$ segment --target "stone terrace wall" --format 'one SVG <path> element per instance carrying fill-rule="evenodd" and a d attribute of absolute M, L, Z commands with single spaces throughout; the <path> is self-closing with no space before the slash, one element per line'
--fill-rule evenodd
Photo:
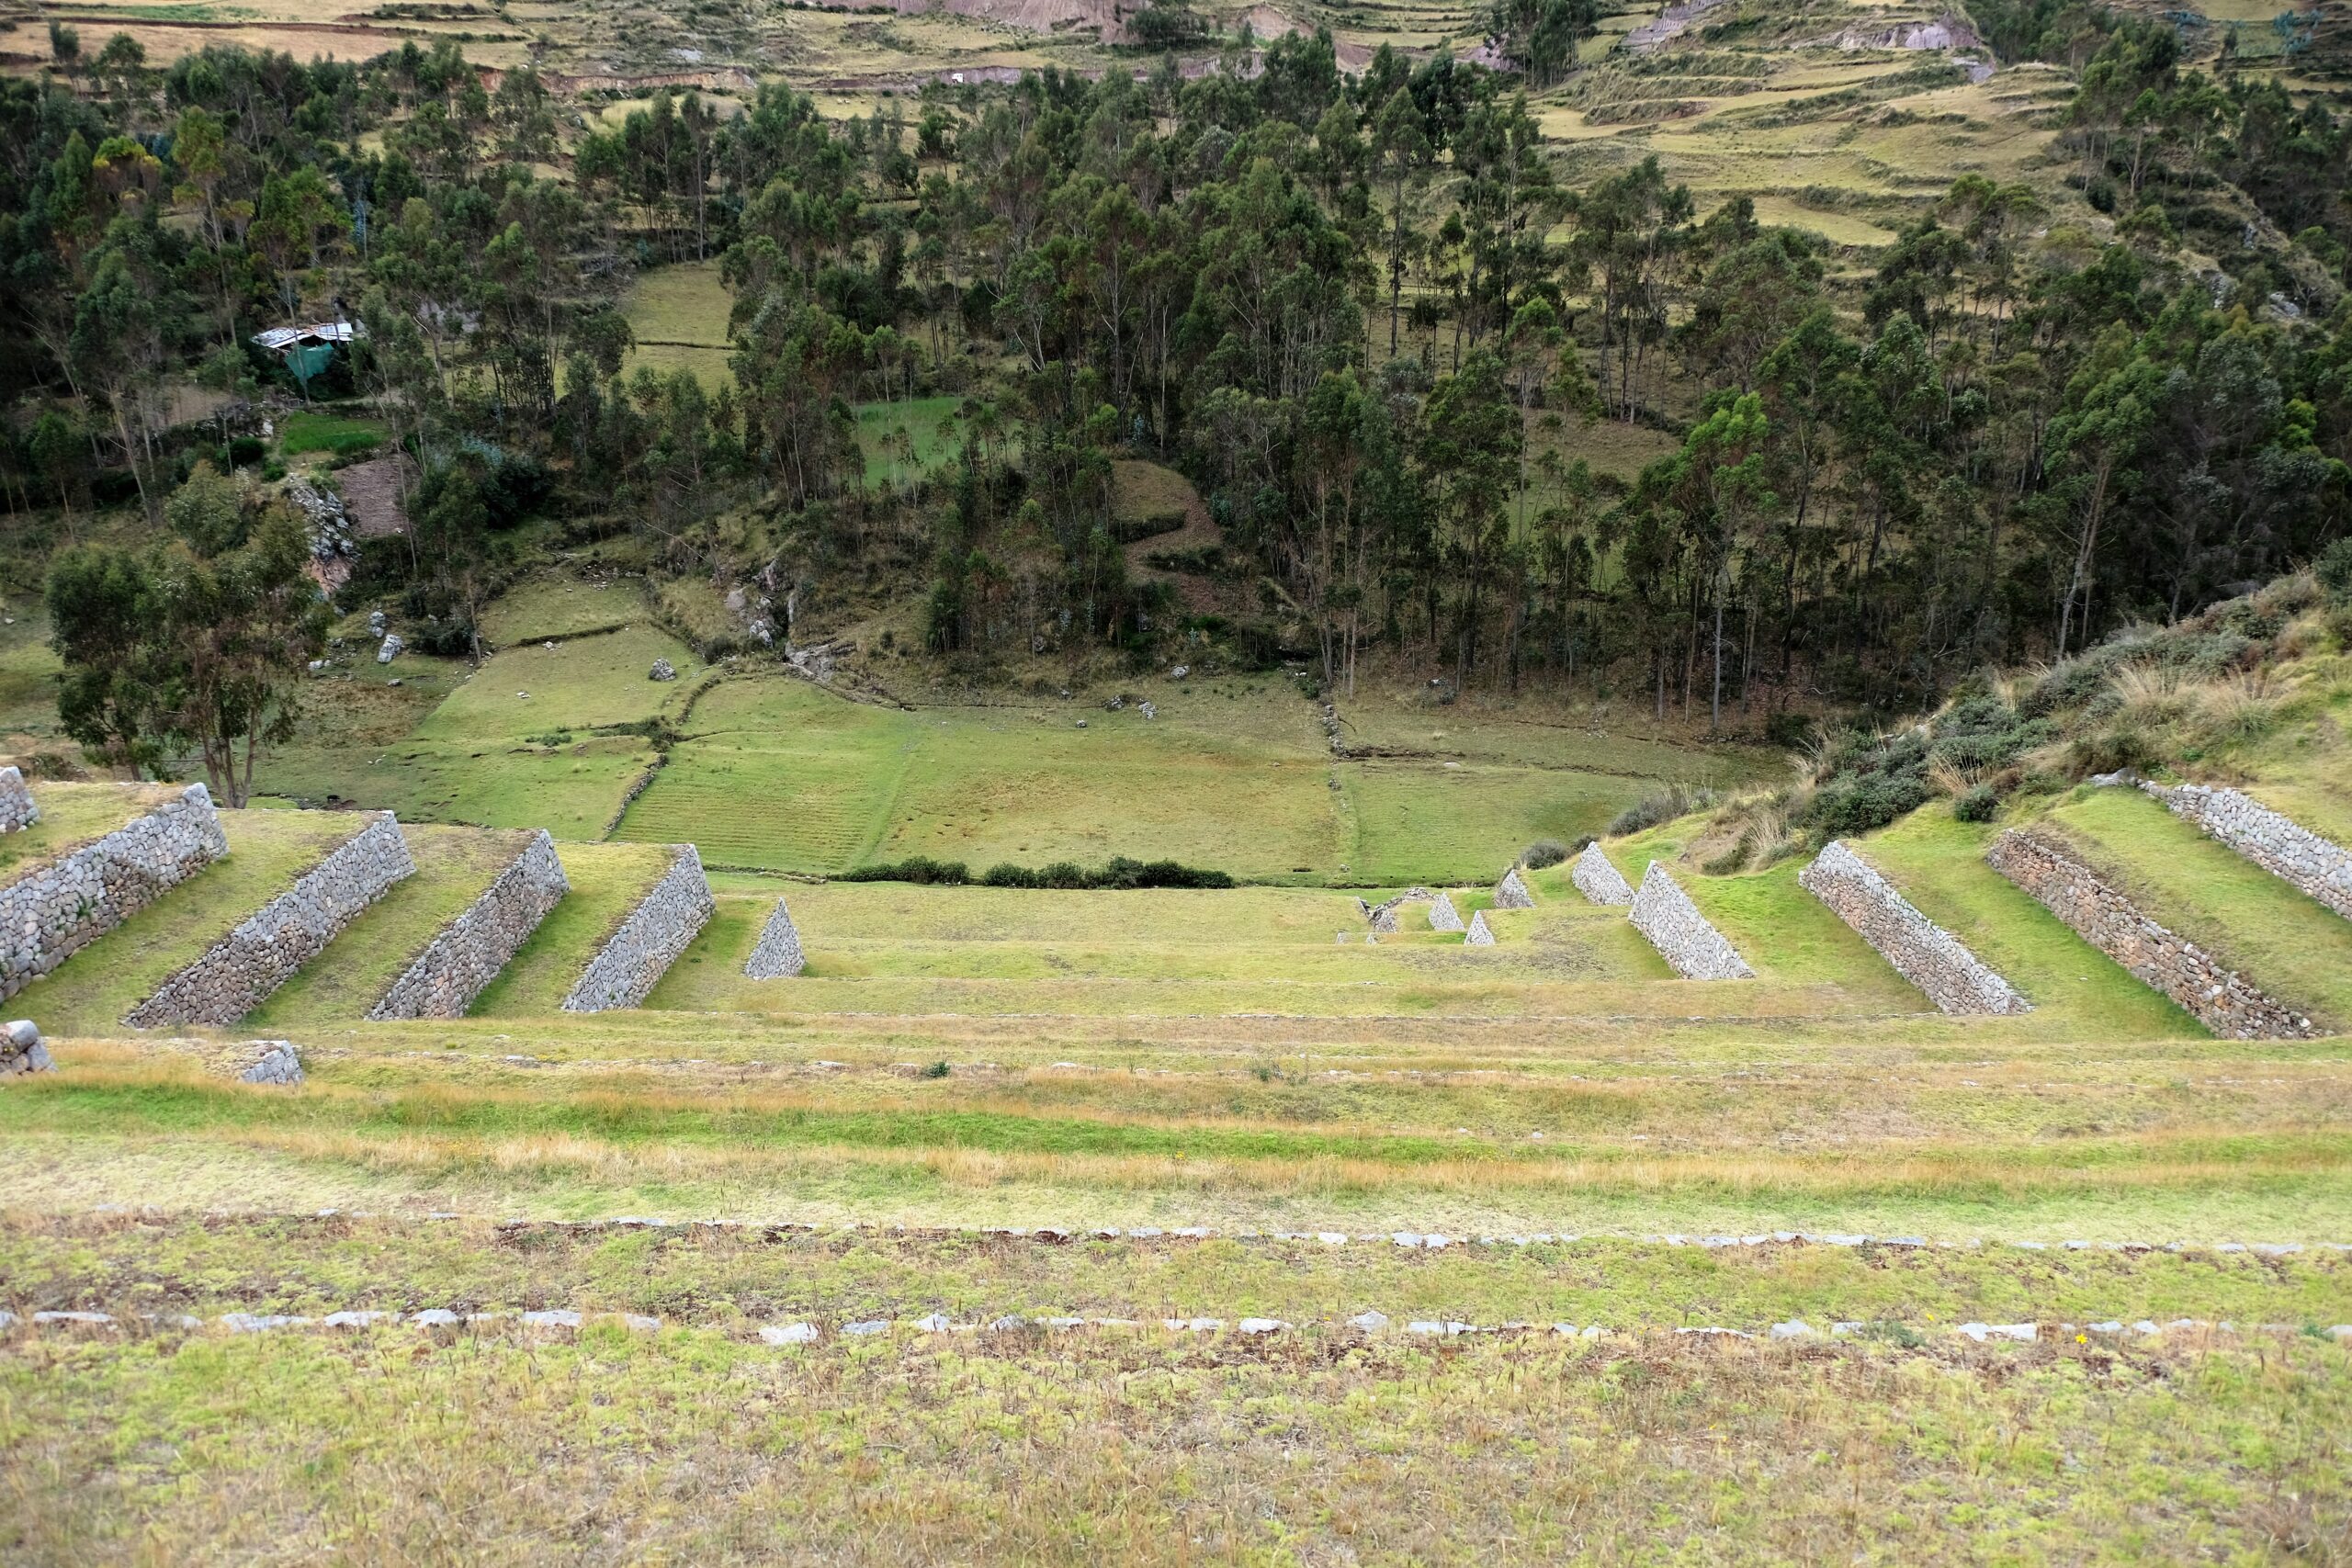
<path fill-rule="evenodd" d="M 1519 869 L 1515 866 L 1508 870 L 1496 887 L 1494 894 L 1494 907 L 1498 909 L 1520 909 L 1534 908 L 1534 899 L 1520 874 Z"/>
<path fill-rule="evenodd" d="M 805 967 L 805 953 L 785 901 L 780 897 L 742 971 L 749 977 L 761 979 L 788 977 L 799 975 Z"/>
<path fill-rule="evenodd" d="M 2001 834 L 1987 852 L 1988 863 L 2144 983 L 2165 994 L 2222 1037 L 2243 1039 L 2312 1037 L 2319 1032 L 2311 1022 L 2229 970 L 2194 944 L 2142 914 L 2125 895 L 2109 885 L 2065 846 L 2044 835 L 2012 829 Z"/>
<path fill-rule="evenodd" d="M 176 800 L 24 875 L 0 891 L 0 1000 L 13 995 L 183 880 L 228 852 L 228 846 L 208 791 L 201 784 L 189 785 Z"/>
<path fill-rule="evenodd" d="M 17 767 L 12 765 L 0 769 L 0 832 L 11 831 L 31 826 L 39 818 L 39 811 Z"/>
<path fill-rule="evenodd" d="M 590 1012 L 639 1006 L 716 910 L 698 854 L 693 845 L 678 845 L 672 867 L 600 950 L 561 1005 L 563 1010 Z"/>
<path fill-rule="evenodd" d="M 570 888 L 548 831 L 538 830 L 482 894 L 441 930 L 369 1010 L 369 1020 L 453 1019 L 464 1016 L 473 1000 L 498 975 Z"/>
<path fill-rule="evenodd" d="M 180 971 L 125 1016 L 124 1022 L 140 1029 L 187 1024 L 232 1025 L 252 1010 L 322 951 L 367 908 L 416 868 L 392 813 L 380 811 L 357 832 L 333 849 L 297 882 Z"/>
<path fill-rule="evenodd" d="M 1465 933 L 1465 946 L 1495 946 L 1495 939 L 1484 918 L 1484 911 L 1475 911 Z"/>
<path fill-rule="evenodd" d="M 1464 924 L 1448 896 L 1441 892 L 1430 903 L 1428 913 L 1429 925 L 1432 931 L 1442 932 L 1458 932 L 1465 930 Z"/>
<path fill-rule="evenodd" d="M 2177 815 L 2191 821 L 2243 856 L 2344 917 L 2352 919 L 2352 852 L 2310 831 L 2237 790 L 2188 784 L 2171 789 L 2148 780 L 2139 785 Z"/>
<path fill-rule="evenodd" d="M 1944 1013 L 2012 1015 L 2029 1012 L 2031 1006 L 2006 979 L 1979 961 L 1955 935 L 1932 922 L 1842 841 L 1833 841 L 1799 874 L 1799 884 L 1826 905 Z"/>
<path fill-rule="evenodd" d="M 1588 844 L 1572 864 L 1571 878 L 1574 885 L 1594 904 L 1607 906 L 1625 906 L 1634 902 L 1634 891 L 1596 844 Z"/>
<path fill-rule="evenodd" d="M 1755 973 L 1731 944 L 1716 931 L 1659 863 L 1650 862 L 1643 883 L 1632 901 L 1631 921 L 1678 973 L 1687 978 L 1705 980 L 1752 978 Z"/>

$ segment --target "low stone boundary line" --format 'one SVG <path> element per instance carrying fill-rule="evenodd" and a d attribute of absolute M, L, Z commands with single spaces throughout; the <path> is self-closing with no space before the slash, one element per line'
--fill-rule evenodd
<path fill-rule="evenodd" d="M 0 1000 L 5 1000 L 182 881 L 228 853 L 228 844 L 209 793 L 202 784 L 191 784 L 176 799 L 0 888 Z"/>
<path fill-rule="evenodd" d="M 779 896 L 775 907 L 742 969 L 747 977 L 761 979 L 793 977 L 802 973 L 807 964 L 803 948 L 785 899 Z"/>
<path fill-rule="evenodd" d="M 2052 912 L 2064 923 L 2145 984 L 2169 998 L 2218 1036 L 2235 1039 L 2312 1038 L 2321 1033 L 2309 1018 L 2295 1012 L 2231 970 L 2193 943 L 2143 914 L 2126 894 L 2112 886 L 2066 846 L 2047 835 L 2015 829 L 2005 830 L 1986 852 L 1987 863 Z"/>
<path fill-rule="evenodd" d="M 566 1011 L 593 1012 L 639 1006 L 715 912 L 715 902 L 695 846 L 675 846 L 672 866 L 600 949 L 560 1007 Z"/>
<path fill-rule="evenodd" d="M 1629 906 L 1634 901 L 1634 890 L 1602 852 L 1597 843 L 1591 843 L 1579 852 L 1571 867 L 1570 881 L 1593 904 L 1604 906 Z"/>
<path fill-rule="evenodd" d="M 1081 1240 L 1179 1243 L 1208 1240 L 1313 1242 L 1329 1247 L 1371 1246 L 1426 1251 L 1568 1245 L 1698 1247 L 1705 1249 L 1801 1246 L 1977 1252 L 1993 1246 L 2025 1251 L 2251 1255 L 2277 1260 L 2320 1252 L 2352 1256 L 2352 1241 L 2298 1242 L 2177 1239 L 2169 1242 L 1962 1238 L 1783 1230 L 1741 1234 L 1531 1232 L 1464 1234 L 1407 1230 L 1371 1232 L 1235 1229 L 1204 1226 L 1064 1228 L 1059 1226 L 922 1225 L 856 1221 L 825 1224 L 787 1220 L 683 1220 L 635 1215 L 581 1221 L 497 1219 L 438 1210 L 421 1216 L 424 1223 L 482 1222 L 510 1235 L 587 1234 L 618 1230 L 667 1230 L 758 1234 L 770 1237 L 829 1235 L 919 1240 L 963 1240 L 977 1236 L 1060 1246 Z M 300 1213 L 263 1210 L 179 1212 L 103 1203 L 86 1212 L 96 1217 L 169 1220 L 193 1212 L 208 1222 L 311 1220 L 412 1222 L 413 1217 L 332 1207 Z"/>
<path fill-rule="evenodd" d="M 1755 972 L 1724 936 L 1710 923 L 1659 862 L 1652 861 L 1632 902 L 1630 921 L 1682 977 L 1697 980 L 1753 979 Z"/>
<path fill-rule="evenodd" d="M 1823 1317 L 1824 1328 L 1797 1317 L 1753 1329 L 1709 1324 L 1611 1325 L 1514 1321 L 1486 1325 L 1447 1319 L 1408 1320 L 1402 1325 L 1374 1308 L 1340 1321 L 1320 1320 L 1301 1324 L 1267 1316 L 1146 1318 L 1016 1313 L 960 1323 L 936 1312 L 914 1320 L 875 1318 L 839 1322 L 830 1331 L 808 1319 L 756 1327 L 754 1337 L 777 1348 L 810 1345 L 831 1338 L 863 1340 L 912 1335 L 1000 1335 L 1096 1330 L 1260 1337 L 1299 1332 L 1376 1337 L 1395 1329 L 1408 1338 L 1540 1337 L 1587 1342 L 1662 1337 L 1778 1341 L 1903 1339 L 1915 1343 L 1939 1332 L 1981 1345 L 1996 1342 L 2039 1344 L 2048 1329 L 2052 1337 L 2158 1339 L 2177 1335 L 2242 1337 L 2320 1334 L 2352 1348 L 2352 1325 L 2250 1324 L 2199 1319 L 2072 1322 L 1927 1324 Z M 125 1318 L 95 1310 L 43 1310 L 22 1315 L 0 1308 L 0 1331 L 143 1328 L 194 1333 L 215 1327 L 231 1335 L 408 1328 L 431 1333 L 515 1327 L 531 1334 L 574 1334 L 585 1327 L 610 1324 L 630 1332 L 650 1333 L 668 1325 L 654 1314 L 558 1308 L 509 1311 L 345 1309 L 321 1314 L 227 1313 L 209 1320 L 188 1314 L 146 1314 Z"/>
<path fill-rule="evenodd" d="M 369 1021 L 462 1018 L 477 996 L 493 980 L 570 889 L 550 834 L 540 829 L 477 899 L 447 923 L 368 1011 Z"/>
<path fill-rule="evenodd" d="M 2176 815 L 2192 822 L 2234 852 L 2345 918 L 2352 919 L 2352 852 L 2320 836 L 2237 790 L 2188 784 L 2170 788 L 2143 779 L 2138 785 Z"/>
<path fill-rule="evenodd" d="M 14 765 L 0 768 L 0 832 L 8 832 L 30 827 L 39 820 L 40 811 L 25 783 L 20 769 Z"/>
<path fill-rule="evenodd" d="M 2006 979 L 1983 963 L 1952 933 L 1931 921 L 1841 840 L 1833 840 L 1798 874 L 1799 885 L 1816 897 L 1944 1013 L 1961 1015 L 2014 1015 L 2031 1011 L 2030 1005 Z"/>
<path fill-rule="evenodd" d="M 333 942 L 366 908 L 417 868 L 391 812 L 374 813 L 368 824 L 329 852 L 288 889 L 243 921 L 125 1015 L 124 1023 L 141 1029 L 188 1024 L 232 1025 L 244 1017 Z"/>

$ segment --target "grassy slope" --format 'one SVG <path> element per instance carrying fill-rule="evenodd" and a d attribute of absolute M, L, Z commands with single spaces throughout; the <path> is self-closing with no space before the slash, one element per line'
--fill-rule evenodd
<path fill-rule="evenodd" d="M 285 1030 L 360 1020 L 438 932 L 479 897 L 530 840 L 522 832 L 486 833 L 468 829 L 405 824 L 403 830 L 418 870 L 367 910 L 322 953 L 251 1015 L 246 1023 L 254 1029 Z"/>
<path fill-rule="evenodd" d="M 2338 1029 L 2352 1023 L 2352 925 L 2176 817 L 2137 790 L 2088 788 L 2056 808 L 2048 818 L 2098 865 L 2117 874 L 2144 914 L 2193 941 L 2282 1000 Z"/>
<path fill-rule="evenodd" d="M 364 824 L 354 816 L 273 811 L 223 811 L 220 816 L 232 852 L 75 955 L 22 994 L 18 1005 L 39 1019 L 44 1030 L 65 1033 L 110 1032 L 127 1011 L 280 892 Z"/>
<path fill-rule="evenodd" d="M 1274 1346 L 1124 1335 L 1058 1337 L 1000 1348 L 962 1339 L 786 1353 L 690 1329 L 642 1339 L 606 1326 L 558 1345 L 491 1332 L 436 1348 L 400 1335 L 170 1338 L 130 1348 L 48 1338 L 0 1358 L 0 1407 L 17 1412 L 25 1501 L 0 1540 L 29 1562 L 139 1548 L 178 1561 L 217 1553 L 492 1558 L 518 1562 L 621 1560 L 1200 1563 L 1331 1559 L 1382 1562 L 1690 1559 L 1936 1562 L 2259 1559 L 2267 1541 L 2341 1540 L 2331 1506 L 2348 1483 L 2336 1431 L 2352 1416 L 2352 1373 L 2333 1346 L 2115 1353 L 2102 1347 L 1790 1353 L 1660 1340 L 1614 1348 L 1509 1342 L 1446 1348 L 1294 1337 Z"/>
<path fill-rule="evenodd" d="M 558 848 L 571 888 L 492 985 L 477 998 L 472 1010 L 478 1015 L 534 1015 L 554 1011 L 595 952 L 668 868 L 671 859 L 663 847 L 565 842 Z"/>
<path fill-rule="evenodd" d="M 650 611 L 643 581 L 626 578 L 605 582 L 582 580 L 552 570 L 520 582 L 495 600 L 481 617 L 482 635 L 496 648 L 533 643 L 645 621 Z"/>

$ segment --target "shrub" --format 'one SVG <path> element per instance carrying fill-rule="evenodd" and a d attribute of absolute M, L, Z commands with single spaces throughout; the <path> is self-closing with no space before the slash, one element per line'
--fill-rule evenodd
<path fill-rule="evenodd" d="M 1812 716 L 1803 713 L 1784 712 L 1768 716 L 1764 728 L 1764 739 L 1770 745 L 1792 750 L 1802 750 L 1814 744 L 1817 738 L 1817 730 Z"/>
<path fill-rule="evenodd" d="M 1519 863 L 1529 870 L 1541 870 L 1561 863 L 1568 858 L 1570 850 L 1556 840 L 1544 839 L 1530 844 L 1522 852 Z"/>
<path fill-rule="evenodd" d="M 943 1079 L 949 1077 L 951 1070 L 950 1066 L 944 1059 L 933 1062 L 922 1070 L 922 1077 L 929 1079 Z"/>
<path fill-rule="evenodd" d="M 1828 785 L 1816 793 L 1805 819 L 1832 837 L 1869 831 L 1888 825 L 1925 803 L 1929 794 L 1923 775 L 1916 770 L 1891 773 L 1864 775 Z"/>
<path fill-rule="evenodd" d="M 1034 869 L 1005 862 L 989 868 L 979 880 L 983 886 L 998 887 L 1072 890 L 1127 890 L 1144 888 L 1229 888 L 1236 884 L 1228 873 L 1188 866 L 1170 860 L 1145 863 L 1126 857 L 1114 857 L 1099 870 L 1090 871 L 1071 862 L 1057 862 Z"/>
<path fill-rule="evenodd" d="M 1649 795 L 1618 815 L 1610 824 L 1606 833 L 1615 837 L 1639 832 L 1717 803 L 1714 790 L 1677 782 Z"/>
<path fill-rule="evenodd" d="M 968 882 L 967 867 L 962 863 L 947 863 L 919 856 L 897 863 L 877 864 L 840 874 L 838 880 L 855 882 L 901 881 L 918 885 L 958 886 Z"/>
<path fill-rule="evenodd" d="M 1952 808 L 1954 817 L 1962 822 L 1980 823 L 1991 821 L 1997 812 L 1999 805 L 1999 794 L 1989 784 L 1978 784 L 1955 798 Z"/>
<path fill-rule="evenodd" d="M 2338 602 L 2352 601 L 2352 536 L 2336 541 L 2320 555 L 2313 564 L 2313 574 L 2331 597 Z"/>

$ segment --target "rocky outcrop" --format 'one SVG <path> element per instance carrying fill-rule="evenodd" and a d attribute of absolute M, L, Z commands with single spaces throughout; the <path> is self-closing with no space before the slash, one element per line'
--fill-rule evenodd
<path fill-rule="evenodd" d="M 2012 1015 L 2030 1011 L 2030 1004 L 2003 977 L 1978 960 L 1956 936 L 1928 919 L 1841 840 L 1835 840 L 1799 874 L 1799 885 L 1820 899 L 1944 1013 Z"/>
<path fill-rule="evenodd" d="M 778 978 L 797 976 L 805 967 L 805 954 L 796 928 L 784 899 L 780 897 L 743 968 L 744 975 L 754 979 Z"/>
<path fill-rule="evenodd" d="M 2317 835 L 2237 790 L 2188 784 L 2170 788 L 2144 779 L 2138 787 L 2247 859 L 2345 918 L 2352 919 L 2352 852 Z"/>
<path fill-rule="evenodd" d="M 267 1086 L 288 1087 L 302 1084 L 305 1077 L 298 1050 L 290 1042 L 283 1040 L 255 1040 L 237 1043 L 224 1048 L 213 1059 L 211 1066 L 216 1072 L 246 1083 Z"/>
<path fill-rule="evenodd" d="M 715 904 L 695 846 L 676 846 L 673 865 L 593 958 L 582 976 L 560 1004 L 563 1010 L 591 1012 L 639 1006 L 714 913 Z"/>
<path fill-rule="evenodd" d="M 2302 1038 L 2319 1034 L 2309 1019 L 2286 1007 L 2185 939 L 2143 914 L 2125 893 L 2109 884 L 2063 843 L 2044 834 L 2012 829 L 2001 834 L 1987 852 L 1988 863 L 2139 979 L 2173 999 L 2216 1034 L 2233 1039 Z"/>
<path fill-rule="evenodd" d="M 1521 876 L 1519 868 L 1515 866 L 1508 870 L 1495 889 L 1494 907 L 1498 909 L 1519 909 L 1533 908 L 1535 902 L 1531 892 Z"/>
<path fill-rule="evenodd" d="M 17 767 L 12 765 L 0 769 L 0 833 L 28 828 L 39 819 L 39 811 Z"/>
<path fill-rule="evenodd" d="M 541 829 L 481 896 L 447 923 L 375 1004 L 368 1015 L 370 1020 L 462 1018 L 474 999 L 498 975 L 570 888 L 549 833 Z"/>
<path fill-rule="evenodd" d="M 0 1079 L 22 1074 L 54 1070 L 54 1065 L 37 1026 L 30 1020 L 15 1020 L 0 1029 Z"/>
<path fill-rule="evenodd" d="M 1495 938 L 1486 921 L 1484 911 L 1475 911 L 1465 933 L 1464 945 L 1469 946 L 1495 946 Z"/>
<path fill-rule="evenodd" d="M 1571 881 L 1592 903 L 1604 906 L 1627 906 L 1634 902 L 1634 890 L 1600 851 L 1597 842 L 1587 846 L 1574 861 L 1571 870 Z"/>
<path fill-rule="evenodd" d="M 1754 971 L 1720 932 L 1716 931 L 1659 863 L 1652 861 L 1632 902 L 1631 921 L 1682 977 L 1700 980 L 1752 979 Z"/>
<path fill-rule="evenodd" d="M 1464 930 L 1464 924 L 1447 896 L 1441 893 L 1431 901 L 1428 913 L 1428 919 L 1431 930 L 1442 932 L 1459 932 Z"/>
<path fill-rule="evenodd" d="M 234 1024 L 300 969 L 373 902 L 416 868 L 391 812 L 381 812 L 329 852 L 288 889 L 235 928 L 128 1013 L 123 1021 L 135 1028 L 191 1024 Z"/>
<path fill-rule="evenodd" d="M 0 890 L 0 1000 L 13 995 L 177 884 L 227 853 L 228 845 L 208 791 L 201 784 L 189 785 L 175 801 L 55 860 L 40 865 Z"/>

